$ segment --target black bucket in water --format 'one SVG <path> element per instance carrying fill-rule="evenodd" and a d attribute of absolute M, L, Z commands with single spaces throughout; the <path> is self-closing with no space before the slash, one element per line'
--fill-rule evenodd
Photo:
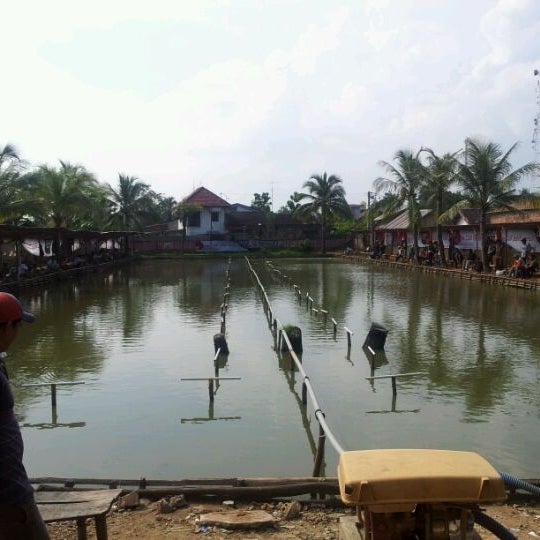
<path fill-rule="evenodd" d="M 375 351 L 379 350 L 383 350 L 388 332 L 388 330 L 383 326 L 377 323 L 372 323 L 368 334 L 365 340 L 363 347 L 369 347 Z"/>

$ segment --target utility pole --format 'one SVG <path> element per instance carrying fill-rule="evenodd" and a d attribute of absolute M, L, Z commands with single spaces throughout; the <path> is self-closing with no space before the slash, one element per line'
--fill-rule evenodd
<path fill-rule="evenodd" d="M 371 198 L 375 199 L 375 197 L 373 193 L 369 191 L 368 190 L 367 196 L 368 194 L 368 211 L 370 230 L 370 240 L 371 248 L 373 251 L 375 241 L 374 226 L 374 219 L 371 210 Z"/>
<path fill-rule="evenodd" d="M 270 180 L 271 188 L 271 210 L 272 214 L 274 210 L 274 184 L 278 183 L 279 182 L 271 181 Z"/>
<path fill-rule="evenodd" d="M 536 99 L 537 111 L 536 115 L 534 119 L 534 127 L 532 139 L 532 148 L 535 154 L 536 162 L 540 161 L 540 71 L 536 69 L 534 71 L 534 75 L 536 78 Z M 540 171 L 537 174 L 537 179 L 540 180 Z M 539 186 L 534 186 L 535 189 Z"/>

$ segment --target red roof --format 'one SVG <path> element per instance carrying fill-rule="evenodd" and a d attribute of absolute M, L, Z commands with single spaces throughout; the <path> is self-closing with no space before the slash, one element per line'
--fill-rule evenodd
<path fill-rule="evenodd" d="M 231 205 L 228 202 L 213 193 L 204 187 L 199 187 L 188 196 L 183 199 L 182 202 L 199 205 L 202 207 L 227 207 Z"/>

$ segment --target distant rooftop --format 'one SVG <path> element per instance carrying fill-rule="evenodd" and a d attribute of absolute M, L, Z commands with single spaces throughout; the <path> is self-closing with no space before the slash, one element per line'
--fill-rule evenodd
<path fill-rule="evenodd" d="M 227 201 L 216 195 L 204 187 L 198 188 L 189 195 L 182 200 L 182 202 L 199 205 L 203 207 L 213 207 L 217 208 L 222 207 L 229 207 L 230 205 Z"/>

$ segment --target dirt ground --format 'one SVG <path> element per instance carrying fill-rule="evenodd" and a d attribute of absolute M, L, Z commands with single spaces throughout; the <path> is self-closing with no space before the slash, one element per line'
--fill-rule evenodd
<path fill-rule="evenodd" d="M 200 539 L 204 537 L 209 539 L 252 540 L 260 539 L 299 540 L 338 540 L 339 517 L 354 514 L 354 509 L 343 507 L 331 508 L 303 502 L 299 513 L 296 517 L 294 511 L 288 520 L 284 517 L 292 504 L 283 502 L 242 504 L 234 507 L 221 504 L 190 504 L 171 513 L 158 513 L 158 503 L 143 501 L 141 505 L 133 510 L 113 510 L 107 518 L 109 539 L 143 539 L 147 540 L 170 539 Z M 540 500 L 513 504 L 485 506 L 485 512 L 504 526 L 520 540 L 540 538 Z M 277 522 L 273 525 L 245 530 L 235 530 L 217 526 L 201 526 L 200 516 L 216 511 L 229 512 L 236 510 L 249 513 L 258 510 L 262 510 L 273 516 Z M 65 540 L 78 538 L 75 526 L 69 523 L 48 524 L 52 540 Z M 477 524 L 475 529 L 483 539 L 490 540 L 496 537 Z M 93 522 L 88 521 L 88 539 L 96 539 Z"/>

